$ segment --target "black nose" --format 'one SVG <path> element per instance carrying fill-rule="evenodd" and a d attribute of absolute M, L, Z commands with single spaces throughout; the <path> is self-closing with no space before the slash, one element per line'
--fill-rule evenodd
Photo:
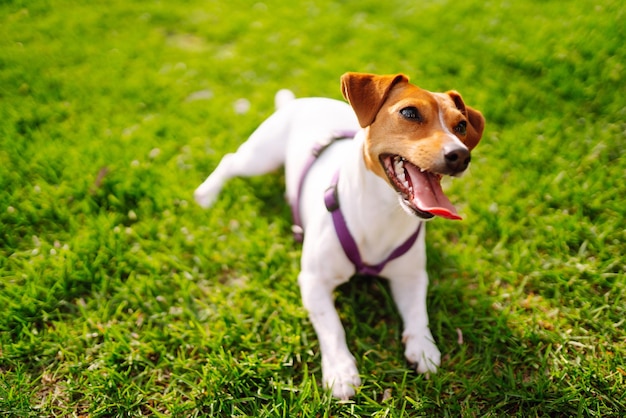
<path fill-rule="evenodd" d="M 447 168 L 453 173 L 459 173 L 465 170 L 468 166 L 471 160 L 471 156 L 469 150 L 464 147 L 456 147 L 449 149 L 445 150 L 444 156 Z"/>

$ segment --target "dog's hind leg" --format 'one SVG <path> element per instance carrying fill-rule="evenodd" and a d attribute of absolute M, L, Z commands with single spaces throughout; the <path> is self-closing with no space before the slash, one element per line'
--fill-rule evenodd
<path fill-rule="evenodd" d="M 262 123 L 240 147 L 233 153 L 225 155 L 215 169 L 201 185 L 194 192 L 195 199 L 202 207 L 207 208 L 213 204 L 225 182 L 234 177 L 248 177 L 268 173 L 277 169 L 283 165 L 285 160 L 286 145 L 290 127 L 290 111 L 289 106 L 283 106 L 279 103 L 277 93 L 277 103 L 281 108 Z"/>

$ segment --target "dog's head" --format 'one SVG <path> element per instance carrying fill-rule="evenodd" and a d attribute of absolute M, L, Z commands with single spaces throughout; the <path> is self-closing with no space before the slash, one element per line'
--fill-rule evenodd
<path fill-rule="evenodd" d="M 481 113 L 465 104 L 460 94 L 455 91 L 443 93 L 432 93 L 411 84 L 405 75 L 379 75 L 356 73 L 346 73 L 341 77 L 342 92 L 354 110 L 360 124 L 366 135 L 364 158 L 367 167 L 390 184 L 399 194 L 402 205 L 421 218 L 429 219 L 437 215 L 452 219 L 460 219 L 454 207 L 443 193 L 440 182 L 443 175 L 459 176 L 466 170 L 470 162 L 470 152 L 480 141 L 484 128 L 485 120 Z"/>

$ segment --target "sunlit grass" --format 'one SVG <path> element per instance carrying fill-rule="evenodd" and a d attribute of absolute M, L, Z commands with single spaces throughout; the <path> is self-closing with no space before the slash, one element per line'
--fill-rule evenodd
<path fill-rule="evenodd" d="M 625 263 L 626 113 L 624 6 L 618 1 L 524 2 L 307 2 L 297 6 L 282 2 L 81 2 L 15 1 L 0 5 L 0 411 L 11 416 L 502 416 L 624 416 L 626 409 Z M 289 87 L 299 96 L 341 97 L 337 80 L 344 71 L 403 72 L 428 90 L 457 90 L 487 117 L 487 131 L 474 155 L 470 174 L 449 184 L 449 193 L 466 220 L 460 223 L 437 221 L 428 224 L 431 328 L 444 357 L 441 372 L 428 378 L 412 373 L 403 360 L 400 321 L 384 281 L 357 279 L 339 289 L 337 302 L 364 384 L 352 402 L 338 403 L 321 389 L 319 347 L 295 286 L 301 248 L 292 241 L 281 173 L 231 181 L 212 210 L 203 211 L 192 202 L 192 192 L 226 152 L 233 151 L 272 110 L 275 91 Z M 244 114 L 234 106 L 243 99 L 251 106 Z"/>

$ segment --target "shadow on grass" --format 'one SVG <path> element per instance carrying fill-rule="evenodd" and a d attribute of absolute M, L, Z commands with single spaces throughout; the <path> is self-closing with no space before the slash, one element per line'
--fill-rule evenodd
<path fill-rule="evenodd" d="M 262 203 L 259 206 L 260 216 L 270 219 L 272 222 L 276 221 L 285 226 L 284 231 L 287 234 L 291 234 L 291 227 L 292 217 L 290 208 L 285 195 L 285 180 L 282 168 L 280 171 L 259 177 L 254 177 L 246 180 L 247 186 L 253 188 L 255 197 Z"/>

